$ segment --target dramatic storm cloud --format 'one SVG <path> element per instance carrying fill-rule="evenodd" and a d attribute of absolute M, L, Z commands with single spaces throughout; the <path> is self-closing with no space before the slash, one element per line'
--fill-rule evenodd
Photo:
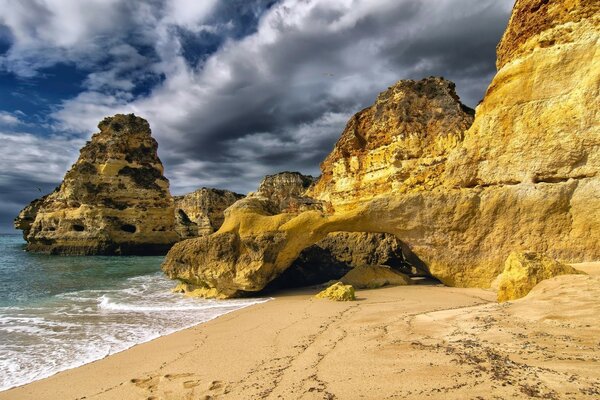
<path fill-rule="evenodd" d="M 205 185 L 244 192 L 254 189 L 263 175 L 289 169 L 318 175 L 318 164 L 331 149 L 350 115 L 373 102 L 377 94 L 399 79 L 415 79 L 438 74 L 456 82 L 459 95 L 467 105 L 476 106 L 495 71 L 495 47 L 506 25 L 513 0 L 282 0 L 278 1 L 216 0 L 150 0 L 134 2 L 123 0 L 0 0 L 0 141 L 0 231 L 9 231 L 12 218 L 24 204 L 55 187 L 102 117 L 120 112 L 133 112 L 149 120 L 174 193 L 182 193 Z"/>

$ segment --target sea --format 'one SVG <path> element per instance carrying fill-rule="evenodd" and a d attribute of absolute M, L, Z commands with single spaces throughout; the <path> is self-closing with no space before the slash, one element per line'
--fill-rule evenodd
<path fill-rule="evenodd" d="M 226 313 L 269 300 L 261 299 L 210 300 L 187 298 L 169 290 L 176 285 L 159 271 L 163 257 L 53 256 L 29 253 L 24 250 L 25 243 L 20 235 L 0 235 L 0 391 L 50 376 L 58 372 L 85 364 L 124 350 L 132 346 L 208 321 Z"/>

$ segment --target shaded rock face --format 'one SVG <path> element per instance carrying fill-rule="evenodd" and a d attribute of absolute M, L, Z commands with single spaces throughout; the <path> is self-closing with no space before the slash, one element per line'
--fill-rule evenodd
<path fill-rule="evenodd" d="M 267 207 L 270 213 L 274 214 L 285 213 L 297 213 L 303 211 L 316 209 L 321 210 L 321 203 L 303 194 L 316 180 L 314 177 L 300 174 L 299 172 L 283 172 L 276 174 L 266 176 L 261 182 L 257 191 L 248 194 L 248 198 L 266 200 L 270 201 Z"/>
<path fill-rule="evenodd" d="M 240 199 L 244 198 L 244 195 L 225 190 L 214 189 L 210 188 L 203 188 L 182 196 L 175 196 L 174 200 L 176 223 L 176 229 L 181 238 L 184 239 L 211 234 L 219 229 L 223 222 L 224 218 L 224 210 Z"/>
<path fill-rule="evenodd" d="M 339 280 L 344 284 L 350 285 L 356 289 L 372 289 L 390 285 L 404 286 L 413 284 L 412 280 L 406 275 L 396 271 L 387 266 L 375 265 L 372 266 L 367 265 L 357 267 L 351 270 Z"/>
<path fill-rule="evenodd" d="M 288 288 L 307 286 L 318 284 L 341 278 L 355 267 L 385 265 L 396 271 L 411 275 L 428 275 L 428 271 L 425 270 L 418 260 L 404 254 L 411 254 L 404 244 L 393 235 L 382 233 L 344 232 L 333 232 L 315 244 L 304 249 L 296 260 L 280 275 L 267 285 L 266 291 Z"/>
<path fill-rule="evenodd" d="M 119 114 L 105 119 L 98 124 L 100 131 L 81 149 L 79 159 L 66 174 L 61 184 L 53 193 L 34 201 L 23 210 L 15 220 L 15 228 L 23 230 L 28 250 L 47 253 L 80 255 L 95 254 L 164 254 L 178 238 L 174 228 L 174 215 L 173 200 L 169 192 L 169 182 L 163 175 L 163 167 L 157 155 L 157 143 L 151 136 L 151 131 L 147 121 L 132 114 L 124 115 Z"/>
<path fill-rule="evenodd" d="M 305 248 L 323 239 L 331 232 L 383 232 L 395 235 L 423 261 L 432 275 L 450 286 L 487 287 L 503 269 L 505 260 L 512 251 L 533 251 L 567 263 L 600 259 L 600 188 L 600 127 L 597 122 L 600 69 L 598 2 L 571 0 L 552 1 L 518 0 L 505 35 L 498 47 L 498 72 L 491 83 L 470 127 L 470 113 L 457 99 L 448 82 L 441 79 L 401 82 L 382 94 L 374 105 L 353 117 L 335 148 L 322 165 L 322 178 L 305 193 L 325 203 L 324 211 L 312 210 L 296 214 L 269 214 L 252 207 L 230 208 L 219 234 L 230 233 L 241 240 L 250 241 L 267 234 L 280 237 L 277 243 L 265 242 L 262 251 L 276 256 L 267 263 L 249 268 L 235 261 L 227 266 L 229 277 L 213 288 L 242 291 L 262 287 L 289 267 Z M 167 264 L 187 251 L 191 261 L 193 252 L 204 252 L 192 243 L 186 248 L 175 246 L 167 257 Z M 217 259 L 203 258 L 210 263 L 202 268 L 221 267 Z M 245 280 L 250 274 L 261 281 Z"/>

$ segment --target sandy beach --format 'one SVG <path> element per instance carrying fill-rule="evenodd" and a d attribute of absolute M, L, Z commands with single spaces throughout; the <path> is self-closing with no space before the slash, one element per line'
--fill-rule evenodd
<path fill-rule="evenodd" d="M 580 264 L 591 276 L 562 276 L 543 282 L 525 299 L 501 304 L 495 303 L 495 293 L 486 290 L 450 288 L 430 282 L 407 286 L 357 291 L 358 301 L 341 303 L 312 299 L 315 289 L 277 294 L 274 300 L 226 315 L 204 324 L 143 344 L 93 363 L 17 388 L 0 393 L 0 399 L 325 399 L 459 398 L 464 399 L 521 398 L 598 398 L 600 394 L 600 302 L 599 263 Z"/>

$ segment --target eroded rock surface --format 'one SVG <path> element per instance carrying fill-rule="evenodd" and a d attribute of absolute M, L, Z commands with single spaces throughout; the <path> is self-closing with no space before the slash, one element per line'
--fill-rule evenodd
<path fill-rule="evenodd" d="M 23 230 L 28 250 L 47 253 L 80 255 L 95 254 L 163 254 L 179 239 L 174 228 L 174 215 L 173 200 L 169 192 L 169 183 L 163 174 L 163 166 L 157 154 L 157 143 L 152 137 L 148 122 L 140 117 L 119 114 L 105 119 L 98 124 L 100 131 L 81 149 L 79 159 L 66 174 L 61 184 L 53 193 L 34 201 L 21 212 L 15 221 L 15 227 Z"/>
<path fill-rule="evenodd" d="M 451 83 L 439 78 L 400 82 L 381 94 L 374 105 L 360 112 L 350 120 L 335 148 L 322 165 L 322 178 L 305 193 L 324 203 L 323 212 L 317 209 L 298 213 L 273 214 L 253 205 L 230 208 L 218 235 L 231 234 L 239 242 L 257 244 L 249 251 L 270 256 L 249 266 L 236 260 L 246 256 L 249 247 L 238 247 L 226 266 L 217 259 L 208 256 L 201 241 L 175 247 L 168 255 L 166 265 L 180 261 L 179 270 L 199 270 L 198 258 L 209 263 L 201 268 L 223 272 L 221 280 L 213 288 L 231 291 L 252 291 L 265 285 L 288 268 L 305 248 L 338 231 L 383 232 L 395 235 L 425 264 L 432 275 L 451 286 L 489 287 L 494 278 L 502 272 L 505 260 L 512 251 L 534 251 L 567 263 L 600 259 L 600 189 L 600 126 L 598 122 L 598 88 L 600 84 L 599 3 L 590 1 L 560 1 L 518 0 L 507 30 L 498 48 L 498 72 L 491 83 L 471 125 L 471 112 L 458 100 Z M 275 241 L 259 241 L 267 236 L 279 238 Z"/>
<path fill-rule="evenodd" d="M 240 199 L 244 198 L 244 195 L 225 190 L 209 188 L 202 188 L 191 193 L 174 197 L 175 215 L 177 223 L 176 225 L 177 231 L 182 239 L 191 238 L 210 234 L 218 230 L 224 221 L 224 210 Z"/>
<path fill-rule="evenodd" d="M 373 105 L 355 114 L 350 120 L 333 150 L 321 165 L 322 175 L 318 182 L 308 191 L 308 195 L 326 202 L 337 212 L 355 208 L 357 204 L 367 202 L 382 194 L 428 191 L 440 184 L 448 154 L 463 141 L 465 131 L 472 125 L 474 112 L 460 102 L 453 83 L 442 78 L 432 77 L 418 81 L 408 80 L 400 81 L 379 95 Z"/>
<path fill-rule="evenodd" d="M 506 260 L 503 272 L 497 278 L 494 283 L 498 288 L 498 301 L 501 302 L 518 299 L 525 296 L 541 281 L 561 275 L 574 274 L 585 274 L 571 266 L 564 264 L 545 256 L 534 253 L 524 253 L 512 252 Z"/>

